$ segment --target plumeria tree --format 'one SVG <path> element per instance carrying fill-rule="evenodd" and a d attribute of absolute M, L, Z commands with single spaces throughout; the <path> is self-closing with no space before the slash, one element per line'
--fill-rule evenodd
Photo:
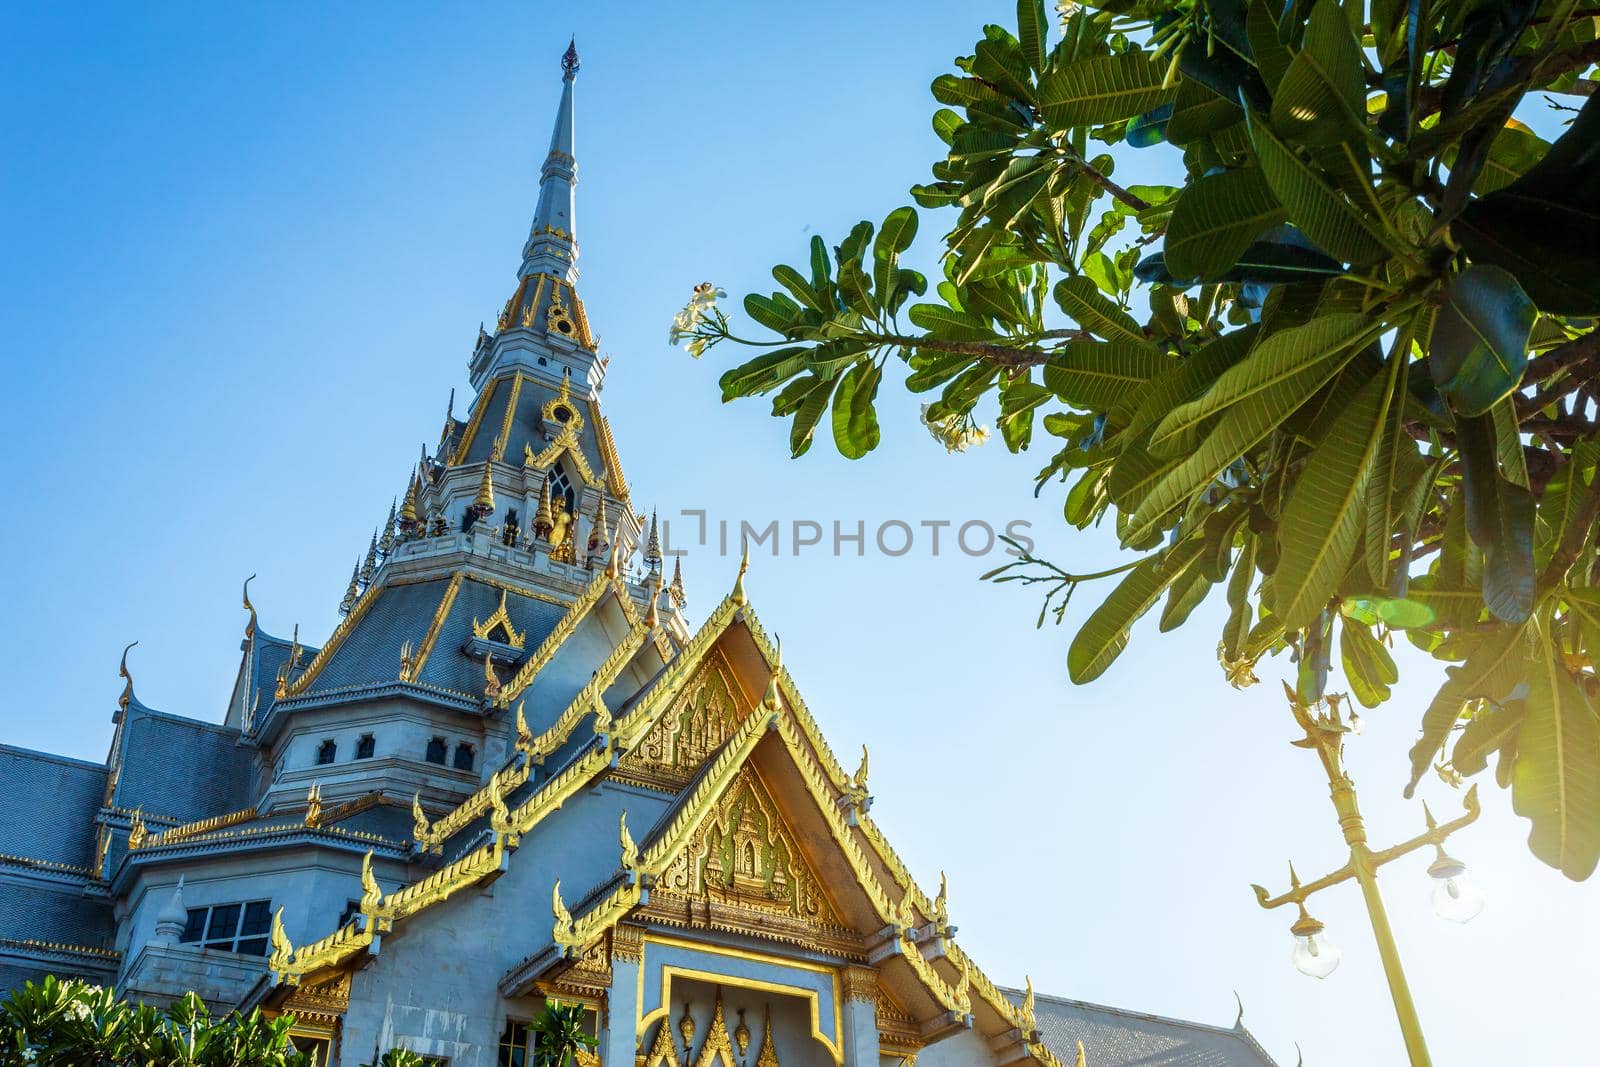
<path fill-rule="evenodd" d="M 0 1000 L 0 1067 L 148 1067 L 154 1063 L 169 1067 L 310 1067 L 310 1060 L 294 1048 L 289 1039 L 290 1017 L 265 1020 L 258 1011 L 213 1018 L 197 995 L 189 993 L 165 1010 L 119 1000 L 112 990 L 80 981 L 63 981 L 49 975 L 39 983 L 29 983 Z"/>
<path fill-rule="evenodd" d="M 1600 100 L 1595 99 L 1600 9 L 1582 0 L 1118 0 L 1063 5 L 1053 26 L 1040 0 L 1020 0 L 1015 28 L 986 26 L 973 50 L 933 83 L 933 129 L 947 148 L 911 196 L 941 221 L 941 276 L 932 282 L 903 262 L 920 226 L 913 206 L 856 226 L 835 245 L 813 238 L 807 264 L 772 269 L 780 290 L 743 299 L 752 327 L 736 326 L 703 285 L 672 331 L 696 356 L 723 342 L 760 349 L 720 378 L 724 400 L 770 394 L 797 458 L 821 435 L 848 458 L 865 457 L 881 440 L 875 402 L 887 376 L 928 397 L 923 422 L 953 452 L 981 442 L 990 417 L 1008 450 L 1039 453 L 1035 490 L 1058 494 L 1067 526 L 1111 528 L 1130 558 L 1110 571 L 1083 576 L 1027 556 L 991 577 L 1044 584 L 1041 623 L 1091 579 L 1109 588 L 1071 640 L 1066 663 L 1075 683 L 1092 682 L 1121 654 L 1135 620 L 1158 609 L 1162 632 L 1180 627 L 1209 595 L 1227 600 L 1217 656 L 1234 686 L 1253 684 L 1261 657 L 1284 653 L 1294 664 L 1294 700 L 1308 707 L 1327 701 L 1335 662 L 1353 699 L 1376 708 L 1399 677 L 1392 643 L 1404 639 L 1445 665 L 1443 683 L 1422 715 L 1407 790 L 1433 767 L 1454 784 L 1495 764 L 1539 858 L 1579 880 L 1600 860 L 1600 745 L 1595 658 L 1600 652 L 1600 558 L 1597 553 L 1600 351 Z M 1118 178 L 1112 147 L 1124 162 L 1143 149 L 1176 184 L 1134 184 Z"/>

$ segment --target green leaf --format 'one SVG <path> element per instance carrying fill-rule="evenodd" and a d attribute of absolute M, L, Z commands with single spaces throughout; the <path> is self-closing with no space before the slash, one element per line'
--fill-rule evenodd
<path fill-rule="evenodd" d="M 1411 776 L 1404 795 L 1411 798 L 1417 784 L 1443 746 L 1468 701 L 1484 699 L 1500 702 L 1508 698 L 1515 687 L 1524 681 L 1529 663 L 1527 640 L 1522 626 L 1507 626 L 1477 638 L 1461 664 L 1446 669 L 1447 678 L 1423 714 L 1420 737 L 1410 750 Z"/>
<path fill-rule="evenodd" d="M 988 324 L 975 315 L 942 304 L 916 304 L 909 309 L 908 316 L 913 324 L 923 328 L 933 337 L 949 340 L 994 340 L 995 336 Z"/>
<path fill-rule="evenodd" d="M 1324 610 L 1344 577 L 1362 534 L 1366 486 L 1386 427 L 1385 416 L 1394 382 L 1396 362 L 1392 360 L 1388 373 L 1373 377 L 1364 385 L 1307 460 L 1285 508 L 1278 533 L 1283 552 L 1274 578 L 1275 610 L 1286 630 L 1301 629 Z"/>
<path fill-rule="evenodd" d="M 869 318 L 875 315 L 876 309 L 873 299 L 870 281 L 860 265 L 854 261 L 847 260 L 839 267 L 838 287 L 840 295 L 850 310 Z"/>
<path fill-rule="evenodd" d="M 1164 443 L 1180 437 L 1226 408 L 1278 390 L 1287 382 L 1294 382 L 1304 390 L 1298 395 L 1281 397 L 1275 408 L 1292 399 L 1294 409 L 1344 364 L 1336 357 L 1347 356 L 1366 343 L 1379 327 L 1367 316 L 1349 312 L 1321 316 L 1306 324 L 1274 333 L 1260 340 L 1244 360 L 1223 373 L 1201 397 L 1178 406 L 1162 419 L 1151 434 L 1152 445 L 1159 449 Z"/>
<path fill-rule="evenodd" d="M 1129 392 L 1155 377 L 1172 361 L 1150 345 L 1119 342 L 1076 341 L 1067 343 L 1063 352 L 1051 357 L 1043 369 L 1043 383 L 1065 402 L 1079 408 L 1100 412 L 1107 411 Z"/>
<path fill-rule="evenodd" d="M 1117 55 L 1104 55 L 1062 64 L 1048 71 L 1041 80 L 1039 107 L 1051 129 L 1062 130 L 1101 125 L 1132 118 L 1171 100 L 1175 94 L 1173 89 L 1165 87 L 1166 65 L 1145 53 L 1135 51 Z"/>
<path fill-rule="evenodd" d="M 875 288 L 881 299 L 887 301 L 887 296 L 895 286 L 899 256 L 908 249 L 915 237 L 918 224 L 918 218 L 914 209 L 908 206 L 901 206 L 891 211 L 885 218 L 873 246 Z"/>
<path fill-rule="evenodd" d="M 832 426 L 836 445 L 840 453 L 850 459 L 859 459 L 879 445 L 880 430 L 874 407 L 874 400 L 881 378 L 881 369 L 874 361 L 864 360 L 842 375 L 833 402 Z"/>
<path fill-rule="evenodd" d="M 1546 643 L 1532 667 L 1525 720 L 1519 733 L 1512 789 L 1513 811 L 1533 821 L 1528 843 L 1535 856 L 1577 882 L 1588 878 L 1600 860 L 1600 722 L 1582 686 L 1562 666 L 1558 650 Z"/>
<path fill-rule="evenodd" d="M 1018 0 L 1017 8 L 1018 36 L 1022 54 L 1034 72 L 1042 73 L 1045 66 L 1046 44 L 1050 23 L 1046 16 L 1043 0 Z"/>
<path fill-rule="evenodd" d="M 1341 622 L 1340 648 L 1342 669 L 1356 699 L 1366 708 L 1375 708 L 1390 698 L 1392 685 L 1398 681 L 1398 670 L 1387 648 L 1364 626 L 1346 619 Z"/>
<path fill-rule="evenodd" d="M 826 317 L 831 317 L 838 310 L 828 305 L 799 272 L 790 266 L 781 264 L 772 269 L 773 277 L 794 295 L 800 304 Z"/>
<path fill-rule="evenodd" d="M 1499 471 L 1493 426 L 1488 415 L 1457 421 L 1457 434 L 1464 475 L 1462 482 L 1467 507 L 1466 520 L 1467 532 L 1484 553 L 1483 601 L 1497 618 L 1510 623 L 1526 620 L 1532 610 L 1535 587 L 1534 562 L 1534 502 L 1530 490 L 1507 480 Z"/>
<path fill-rule="evenodd" d="M 1205 599 L 1213 587 L 1213 583 L 1207 576 L 1198 556 L 1171 585 L 1159 622 L 1159 630 L 1164 634 L 1182 626 L 1193 612 Z"/>
<path fill-rule="evenodd" d="M 1511 272 L 1542 312 L 1563 315 L 1590 315 L 1600 311 L 1600 151 L 1600 96 L 1591 95 L 1572 124 L 1538 163 L 1510 185 L 1468 204 L 1451 226 L 1451 234 L 1475 262 L 1494 264 Z"/>
<path fill-rule="evenodd" d="M 1304 327 L 1278 332 L 1262 342 L 1246 360 L 1223 374 L 1204 396 L 1174 410 L 1158 427 L 1155 436 L 1174 443 L 1185 426 L 1194 426 L 1212 414 L 1222 412 L 1210 432 L 1148 491 L 1122 533 L 1125 543 L 1133 543 L 1152 532 L 1171 509 L 1207 485 L 1230 464 L 1306 402 L 1328 380 L 1340 370 L 1366 338 L 1366 332 L 1349 333 L 1350 324 L 1336 321 L 1360 316 L 1327 316 Z M 1378 327 L 1363 319 L 1354 328 L 1359 331 L 1376 331 Z M 1297 344 L 1297 338 L 1318 339 L 1319 344 Z"/>
<path fill-rule="evenodd" d="M 1526 701 L 1512 701 L 1501 707 L 1491 706 L 1479 712 L 1464 728 L 1451 752 L 1450 763 L 1453 769 L 1464 776 L 1474 775 L 1486 768 L 1488 756 L 1514 742 L 1520 731 L 1526 715 Z"/>
<path fill-rule="evenodd" d="M 1260 234 L 1283 221 L 1283 211 L 1257 167 L 1222 172 L 1194 179 L 1178 199 L 1168 223 L 1164 251 L 1166 266 L 1174 278 L 1211 281 L 1225 274 Z"/>
<path fill-rule="evenodd" d="M 722 375 L 719 381 L 723 402 L 764 393 L 806 369 L 808 349 L 804 347 L 787 347 L 768 351 L 741 365 L 730 369 Z"/>
<path fill-rule="evenodd" d="M 794 415 L 790 438 L 791 458 L 798 458 L 806 453 L 811 446 L 817 426 L 824 412 L 828 410 L 829 402 L 840 379 L 836 376 L 819 380 L 798 405 Z"/>
<path fill-rule="evenodd" d="M 1200 547 L 1198 539 L 1191 539 L 1143 560 L 1127 574 L 1107 598 L 1088 618 L 1073 639 L 1068 652 L 1069 675 L 1075 684 L 1084 684 L 1100 676 L 1126 646 L 1131 626 L 1155 604 L 1165 590 L 1194 558 Z"/>
<path fill-rule="evenodd" d="M 1365 86 L 1360 48 L 1340 5 L 1327 0 L 1313 7 L 1301 50 L 1292 60 L 1273 94 L 1271 117 L 1274 128 L 1286 139 L 1309 145 L 1329 145 L 1361 137 L 1365 121 Z"/>
<path fill-rule="evenodd" d="M 1172 364 L 1152 383 L 1152 387 L 1143 395 L 1126 428 L 1129 439 L 1137 439 L 1178 405 L 1190 399 L 1213 383 L 1221 374 L 1240 360 L 1253 345 L 1258 335 L 1258 327 L 1250 326 L 1221 336 L 1183 359 Z"/>
<path fill-rule="evenodd" d="M 1511 274 L 1500 267 L 1473 265 L 1455 276 L 1445 292 L 1445 300 L 1436 317 L 1430 345 L 1430 366 L 1436 385 L 1455 411 L 1468 416 L 1482 415 L 1517 388 L 1527 364 L 1527 340 L 1538 312 Z"/>
<path fill-rule="evenodd" d="M 778 292 L 769 297 L 753 293 L 745 296 L 744 305 L 747 314 L 758 323 L 780 334 L 787 335 L 788 331 L 798 325 L 803 314 L 801 307 L 788 297 Z"/>
<path fill-rule="evenodd" d="M 1357 205 L 1341 192 L 1324 182 L 1316 170 L 1303 161 L 1256 118 L 1248 117 L 1249 130 L 1266 182 L 1282 205 L 1288 217 L 1314 244 L 1334 257 L 1357 266 L 1369 266 L 1387 257 L 1386 237 L 1368 221 L 1372 210 L 1370 205 Z"/>
<path fill-rule="evenodd" d="M 1167 121 L 1166 136 L 1172 144 L 1182 146 L 1242 121 L 1243 111 L 1236 102 L 1218 95 L 1196 81 L 1184 79 L 1178 88 L 1171 116 Z"/>
<path fill-rule="evenodd" d="M 1081 275 L 1063 279 L 1054 289 L 1055 299 L 1067 316 L 1081 327 L 1109 341 L 1123 341 L 1139 345 L 1147 345 L 1148 341 L 1132 316 L 1100 292 L 1099 288 L 1093 280 Z"/>

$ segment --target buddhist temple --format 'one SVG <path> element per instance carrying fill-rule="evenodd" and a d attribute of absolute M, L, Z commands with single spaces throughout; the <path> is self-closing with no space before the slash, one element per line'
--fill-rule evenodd
<path fill-rule="evenodd" d="M 347 587 L 328 591 L 343 619 L 319 644 L 266 627 L 244 587 L 241 660 L 223 708 L 190 718 L 144 704 L 125 653 L 110 750 L 103 765 L 0 745 L 0 778 L 11 812 L 0 824 L 0 990 L 52 973 L 114 986 L 125 997 L 163 1003 L 194 989 L 212 1006 L 292 1014 L 296 1042 L 321 1064 L 355 1066 L 399 1046 L 451 1067 L 532 1064 L 531 1022 L 549 1001 L 580 1006 L 597 1046 L 580 1061 L 618 1067 L 855 1067 L 1260 1065 L 1273 1063 L 1242 1025 L 1204 1026 L 1036 993 L 1023 974 L 991 974 L 959 944 L 944 885 L 919 882 L 873 820 L 868 756 L 831 750 L 758 612 L 760 574 L 743 565 L 691 622 L 683 580 L 649 548 L 649 520 L 636 508 L 600 398 L 607 370 L 577 286 L 575 50 L 568 48 L 531 228 L 494 329 L 478 328 L 467 364 L 472 401 L 446 413 L 432 449 L 396 480 L 397 504 L 356 558 Z"/>

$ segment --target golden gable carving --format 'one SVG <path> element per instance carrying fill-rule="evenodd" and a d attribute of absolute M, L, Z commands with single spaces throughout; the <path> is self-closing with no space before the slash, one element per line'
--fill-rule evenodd
<path fill-rule="evenodd" d="M 710 654 L 674 704 L 632 751 L 621 759 L 619 766 L 623 776 L 648 784 L 676 789 L 689 782 L 705 761 L 728 739 L 749 709 L 750 701 L 743 697 L 721 653 Z"/>
<path fill-rule="evenodd" d="M 837 927 L 842 922 L 823 891 L 822 883 L 806 863 L 772 799 L 752 767 L 744 766 L 713 814 L 655 882 L 657 893 L 776 913 L 816 924 Z"/>

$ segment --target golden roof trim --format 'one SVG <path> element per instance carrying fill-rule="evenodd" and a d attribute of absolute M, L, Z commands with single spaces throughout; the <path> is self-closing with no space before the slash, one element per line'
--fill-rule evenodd
<path fill-rule="evenodd" d="M 476 435 L 498 389 L 504 377 L 497 377 L 490 381 L 484 394 L 481 395 L 449 465 L 454 466 L 462 465 Z"/>
<path fill-rule="evenodd" d="M 515 419 L 516 411 L 524 378 L 520 371 L 513 372 L 511 389 L 499 431 L 492 446 L 489 459 L 502 462 Z"/>
<path fill-rule="evenodd" d="M 630 494 L 609 422 L 601 411 L 597 400 L 592 399 L 588 401 L 593 418 L 594 430 L 602 461 L 606 467 L 606 477 L 613 494 L 619 499 L 625 502 L 630 501 Z"/>
<path fill-rule="evenodd" d="M 570 425 L 566 427 L 537 454 L 532 451 L 531 444 L 525 444 L 523 467 L 545 471 L 563 454 L 570 454 L 585 484 L 591 488 L 604 489 L 606 484 L 595 473 L 582 451 L 577 434 Z"/>
<path fill-rule="evenodd" d="M 455 571 L 451 576 L 431 619 L 421 645 L 401 673 L 400 681 L 413 682 L 421 675 L 423 668 L 437 641 L 438 637 L 458 595 L 464 576 L 463 571 Z"/>

